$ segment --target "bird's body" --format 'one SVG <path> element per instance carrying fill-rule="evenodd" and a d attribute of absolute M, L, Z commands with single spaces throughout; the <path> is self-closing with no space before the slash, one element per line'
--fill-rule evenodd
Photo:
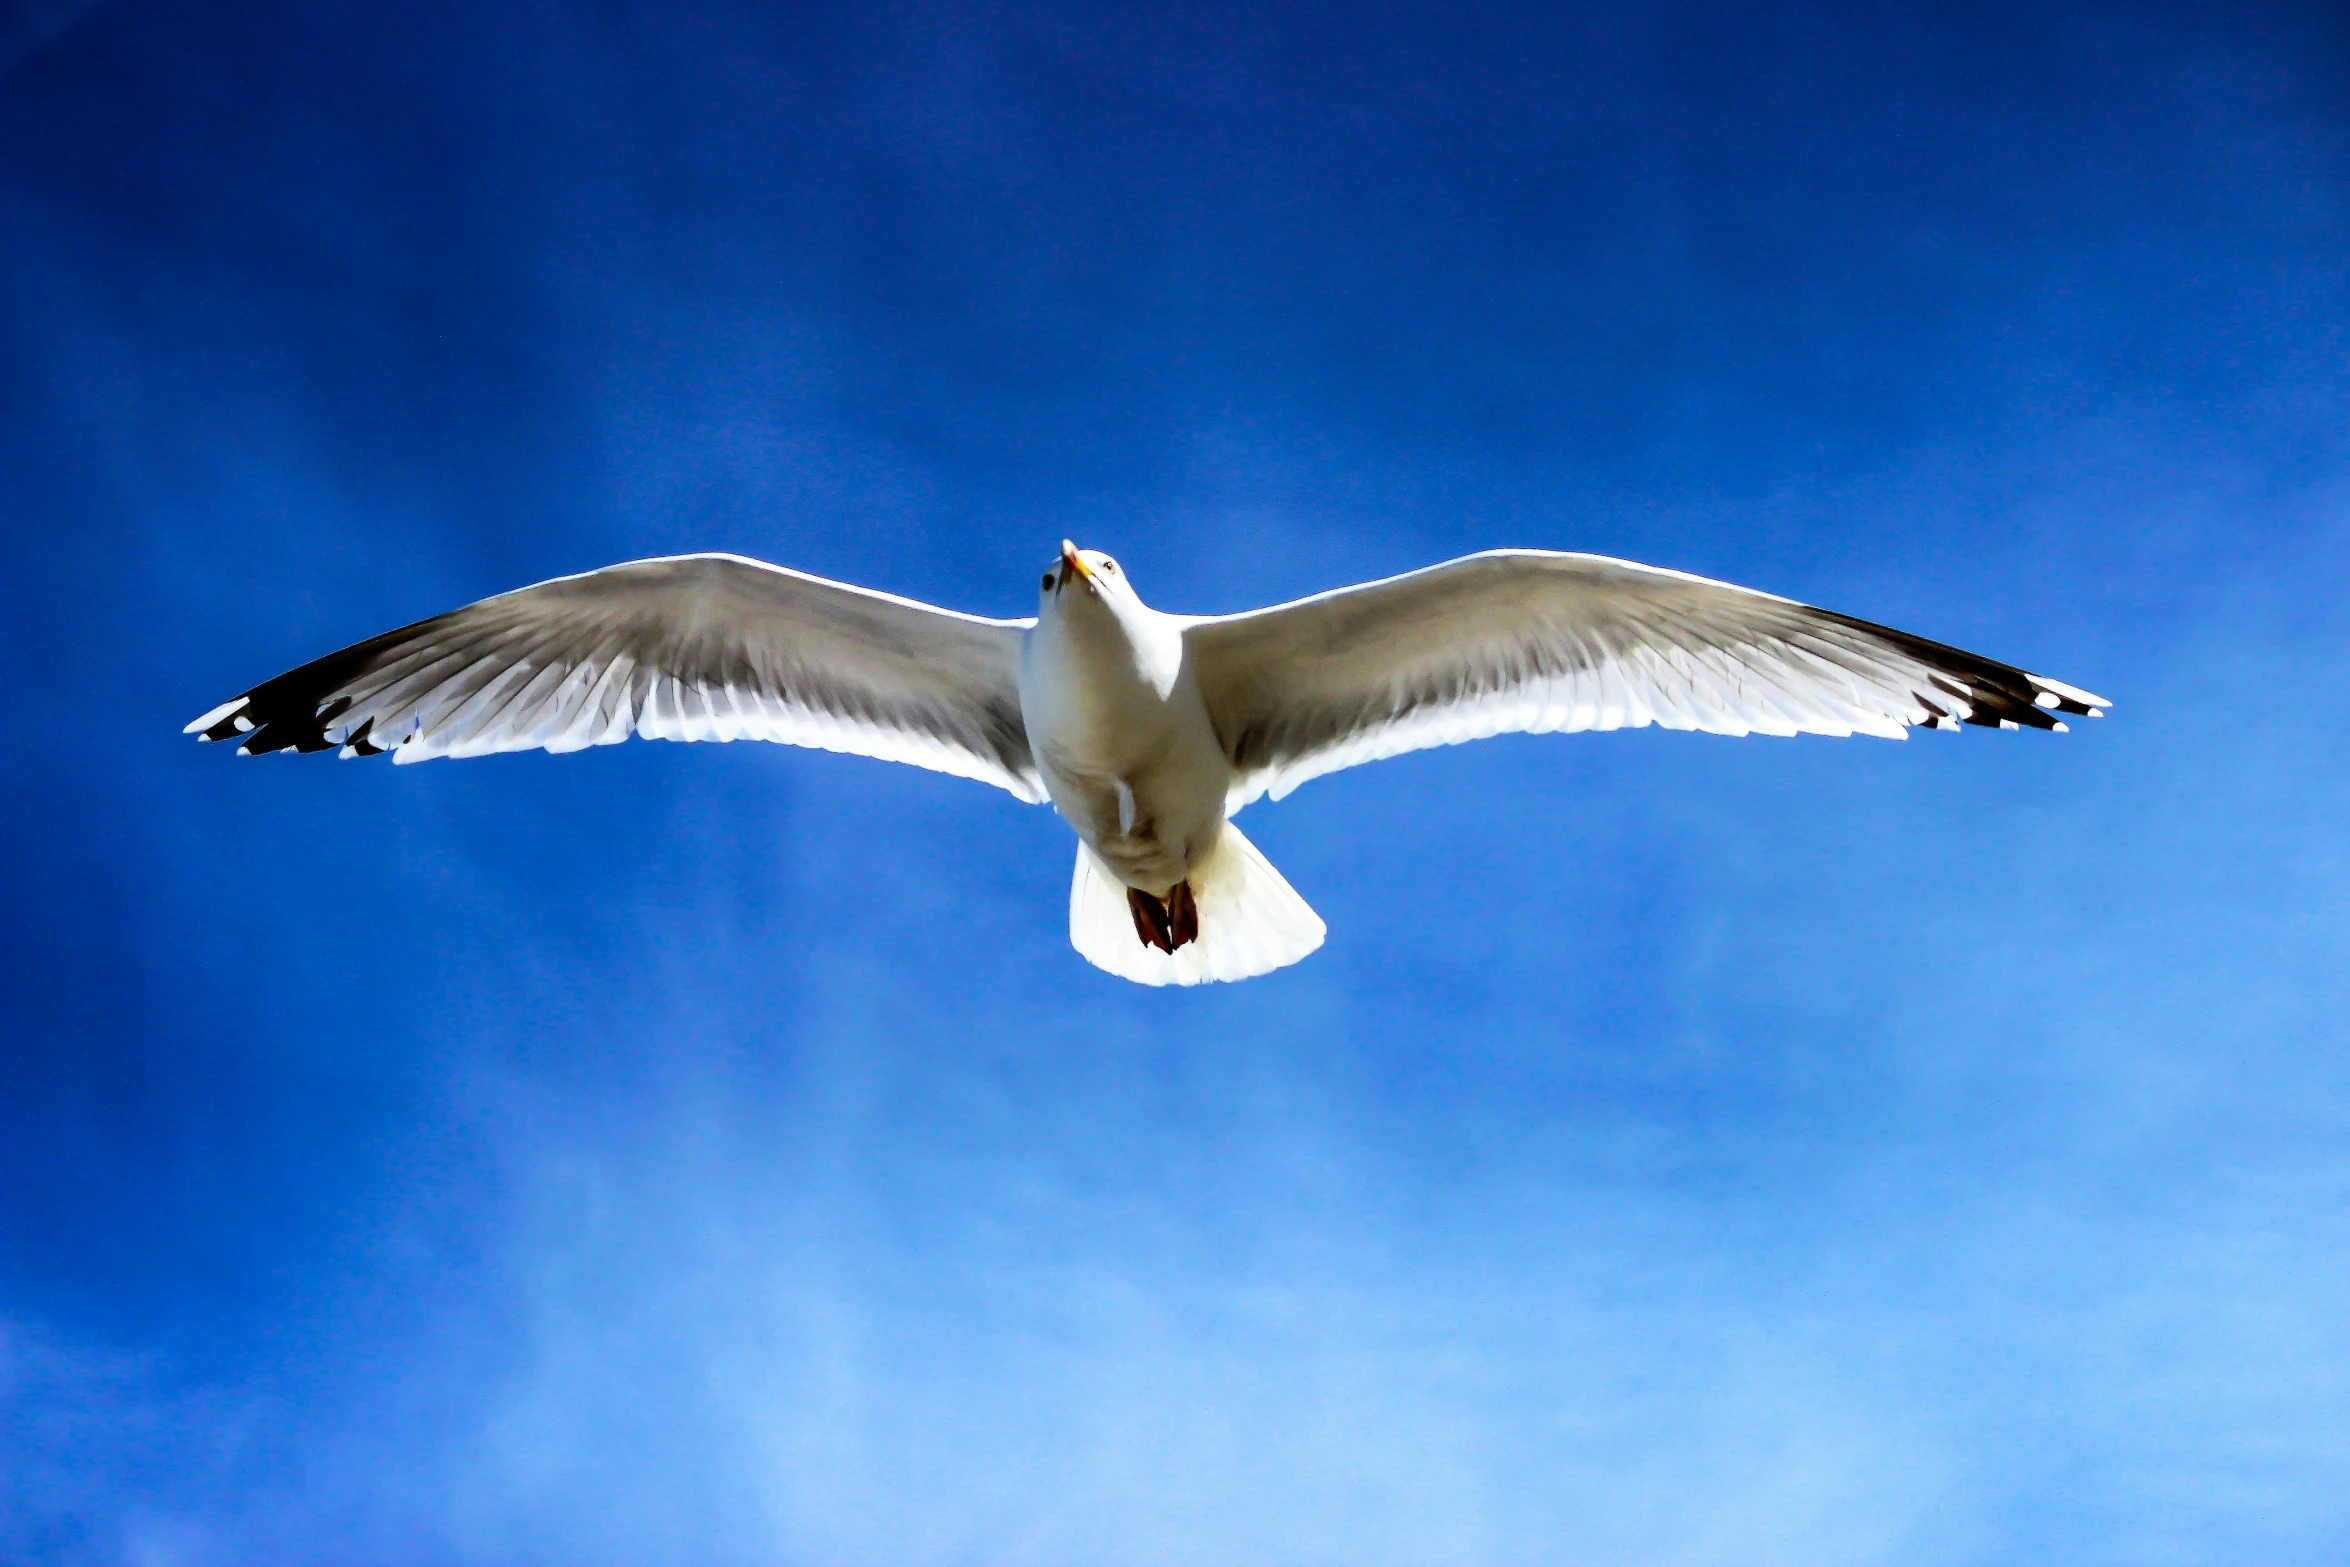
<path fill-rule="evenodd" d="M 1113 560 L 1064 541 L 1030 621 L 973 617 L 733 556 L 701 555 L 632 562 L 511 592 L 354 645 L 263 683 L 187 726 L 206 740 L 241 738 L 240 754 L 338 748 L 345 757 L 389 753 L 399 762 L 537 748 L 560 752 L 640 736 L 685 740 L 768 739 L 899 760 L 993 783 L 1028 801 L 1050 800 L 1080 837 L 1071 901 L 1071 941 L 1090 962 L 1146 984 L 1243 978 L 1299 960 L 1323 941 L 1323 923 L 1228 818 L 1245 804 L 1330 771 L 1406 751 L 1506 732 L 1660 726 L 1732 733 L 1904 736 L 1909 726 L 2064 729 L 2057 713 L 2098 715 L 2105 698 L 1940 643 L 1723 583 L 1597 556 L 1501 550 L 1243 615 L 1167 615 L 1144 605 Z"/>
<path fill-rule="evenodd" d="M 1019 691 L 1030 745 L 1047 792 L 1058 812 L 1124 884 L 1163 899 L 1214 848 L 1222 828 L 1231 772 L 1185 651 L 1181 620 L 1095 586 L 1102 566 L 1072 552 L 1060 586 L 1047 590 L 1058 613 L 1043 614 L 1024 640 Z"/>

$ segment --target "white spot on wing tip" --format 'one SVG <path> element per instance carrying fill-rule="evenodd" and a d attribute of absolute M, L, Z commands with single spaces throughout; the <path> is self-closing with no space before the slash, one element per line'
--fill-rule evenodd
<path fill-rule="evenodd" d="M 2086 708 L 2095 708 L 2111 706 L 2107 699 L 2079 688 L 2038 675 L 2027 676 L 2039 691 L 2052 693 Z"/>
<path fill-rule="evenodd" d="M 183 734 L 193 734 L 211 728 L 246 704 L 247 697 L 241 696 L 209 710 L 183 727 Z"/>
<path fill-rule="evenodd" d="M 1998 726 L 2004 731 L 2017 731 L 2021 726 L 2014 720 L 2001 719 Z"/>
<path fill-rule="evenodd" d="M 2045 708 L 2055 708 L 2060 705 L 2061 699 L 2056 693 L 2050 691 L 2042 690 L 2034 698 L 2036 705 Z"/>
<path fill-rule="evenodd" d="M 2061 721 L 2056 721 L 2052 727 L 2052 732 L 2059 733 L 2069 733 L 2069 725 Z"/>

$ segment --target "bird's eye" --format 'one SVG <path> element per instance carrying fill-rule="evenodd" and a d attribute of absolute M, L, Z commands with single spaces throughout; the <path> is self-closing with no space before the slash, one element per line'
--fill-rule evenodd
<path fill-rule="evenodd" d="M 1115 573 L 1118 569 L 1114 561 L 1105 558 L 1102 564 L 1102 569 L 1108 572 Z"/>
<path fill-rule="evenodd" d="M 1055 584 L 1055 573 L 1048 572 L 1043 575 L 1042 582 L 1042 589 L 1049 591 Z"/>

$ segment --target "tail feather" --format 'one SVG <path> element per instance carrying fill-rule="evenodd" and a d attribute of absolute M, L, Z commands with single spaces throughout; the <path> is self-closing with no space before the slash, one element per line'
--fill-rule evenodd
<path fill-rule="evenodd" d="M 1097 967 L 1139 983 L 1156 986 L 1245 979 L 1295 963 L 1322 945 L 1326 925 L 1237 828 L 1227 821 L 1214 851 L 1189 876 L 1199 913 L 1199 938 L 1169 954 L 1138 941 L 1124 886 L 1085 843 L 1079 843 L 1071 897 L 1071 940 L 1077 951 Z"/>

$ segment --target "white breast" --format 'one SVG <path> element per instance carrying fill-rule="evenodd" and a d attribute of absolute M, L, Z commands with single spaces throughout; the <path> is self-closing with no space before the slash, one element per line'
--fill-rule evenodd
<path fill-rule="evenodd" d="M 1137 604 L 1109 605 L 1089 594 L 1039 619 L 1024 648 L 1020 691 L 1029 740 L 1057 810 L 1125 883 L 1161 895 L 1215 846 L 1230 770 L 1184 659 L 1180 623 Z"/>

